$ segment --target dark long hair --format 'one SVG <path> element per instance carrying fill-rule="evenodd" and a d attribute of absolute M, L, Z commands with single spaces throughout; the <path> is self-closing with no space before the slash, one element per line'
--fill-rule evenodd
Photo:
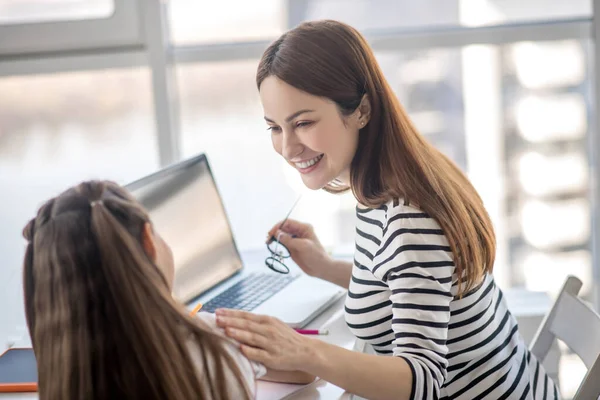
<path fill-rule="evenodd" d="M 24 263 L 24 286 L 26 317 L 38 366 L 40 400 L 88 399 L 168 399 L 172 400 L 213 399 L 231 399 L 226 386 L 226 372 L 233 373 L 239 384 L 244 385 L 239 368 L 224 347 L 224 338 L 189 316 L 184 307 L 173 300 L 165 277 L 143 248 L 142 232 L 149 219 L 144 209 L 122 188 L 114 183 L 93 181 L 83 183 L 46 202 L 23 230 L 28 243 Z M 202 374 L 208 374 L 204 380 L 189 353 L 190 342 L 198 346 L 202 360 Z"/>
<path fill-rule="evenodd" d="M 430 144 L 418 133 L 387 82 L 367 42 L 359 32 L 346 24 L 330 20 L 304 23 L 285 33 L 268 47 L 259 63 L 257 74 L 257 85 L 259 89 L 265 78 L 273 76 L 309 94 L 330 99 L 336 103 L 342 115 L 349 115 L 356 110 L 365 95 L 370 100 L 371 116 L 367 125 L 360 130 L 358 148 L 351 164 L 349 188 L 333 181 L 323 189 L 336 194 L 351 189 L 359 202 L 366 206 L 377 207 L 393 199 L 402 199 L 417 206 L 438 221 L 446 236 L 453 252 L 456 273 L 466 285 L 459 287 L 459 293 L 468 290 L 481 280 L 484 273 L 492 271 L 495 256 L 496 242 L 491 221 L 478 194 L 467 178 L 453 162 Z"/>

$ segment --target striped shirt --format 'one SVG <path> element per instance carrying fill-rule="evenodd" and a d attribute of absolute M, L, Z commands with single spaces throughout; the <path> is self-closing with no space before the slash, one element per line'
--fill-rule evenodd
<path fill-rule="evenodd" d="M 556 387 L 541 365 L 530 353 L 518 331 L 517 323 L 508 309 L 502 293 L 490 275 L 462 298 L 457 297 L 458 286 L 451 249 L 439 223 L 420 210 L 395 201 L 376 209 L 357 208 L 355 260 L 345 306 L 345 314 L 347 325 L 357 337 L 369 343 L 377 354 L 403 357 L 412 370 L 412 399 L 558 399 L 559 395 Z"/>

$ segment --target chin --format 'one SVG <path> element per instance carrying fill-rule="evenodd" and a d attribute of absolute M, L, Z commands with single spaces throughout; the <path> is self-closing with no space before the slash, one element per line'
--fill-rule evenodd
<path fill-rule="evenodd" d="M 302 177 L 302 180 L 305 186 L 309 189 L 313 190 L 317 190 L 321 189 L 326 186 L 329 181 L 321 179 L 313 179 L 306 177 Z"/>

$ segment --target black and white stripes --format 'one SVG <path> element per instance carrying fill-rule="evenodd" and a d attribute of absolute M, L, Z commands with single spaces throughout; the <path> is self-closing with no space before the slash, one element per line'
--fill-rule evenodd
<path fill-rule="evenodd" d="M 529 352 L 518 333 L 516 322 L 508 310 L 501 292 L 490 275 L 467 295 L 457 298 L 458 283 L 454 271 L 453 257 L 449 244 L 438 223 L 428 215 L 399 201 L 388 204 L 377 209 L 357 209 L 356 243 L 355 260 L 345 308 L 347 324 L 357 337 L 369 342 L 377 354 L 404 357 L 413 372 L 412 399 L 558 399 L 554 384 L 546 375 L 542 367 Z"/>

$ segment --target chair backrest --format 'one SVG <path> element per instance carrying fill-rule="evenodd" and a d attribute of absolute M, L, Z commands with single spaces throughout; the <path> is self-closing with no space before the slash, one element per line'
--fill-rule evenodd
<path fill-rule="evenodd" d="M 553 306 L 542 322 L 531 344 L 531 353 L 542 363 L 555 339 L 561 339 L 574 353 L 578 355 L 588 369 L 587 373 L 573 400 L 586 399 L 597 399 L 600 395 L 600 315 L 577 296 L 582 286 L 582 282 L 574 276 L 569 276 L 565 282 Z"/>

